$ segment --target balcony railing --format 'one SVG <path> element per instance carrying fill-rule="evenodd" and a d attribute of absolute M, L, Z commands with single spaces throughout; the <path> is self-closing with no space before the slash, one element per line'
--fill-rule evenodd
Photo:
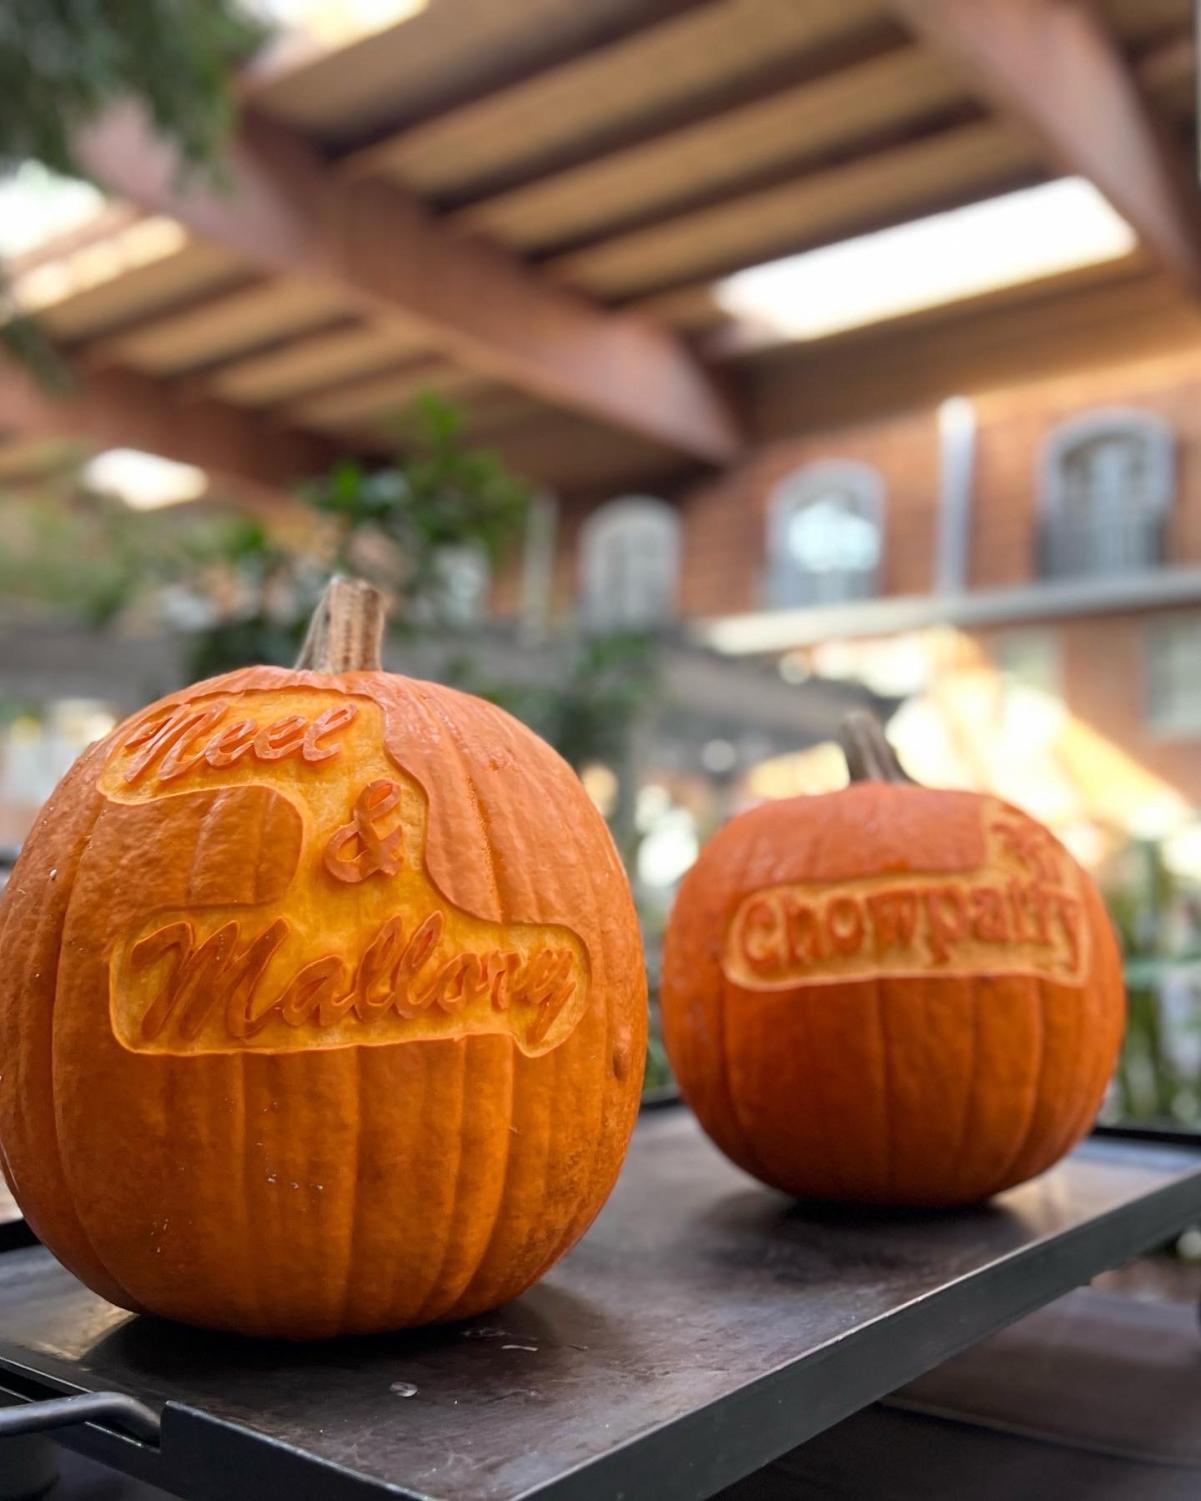
<path fill-rule="evenodd" d="M 1044 578 L 1061 578 L 1121 575 L 1159 566 L 1163 555 L 1162 523 L 1157 517 L 1127 517 L 1115 522 L 1095 521 L 1083 523 L 1059 519 L 1044 522 L 1039 535 L 1039 575 Z"/>

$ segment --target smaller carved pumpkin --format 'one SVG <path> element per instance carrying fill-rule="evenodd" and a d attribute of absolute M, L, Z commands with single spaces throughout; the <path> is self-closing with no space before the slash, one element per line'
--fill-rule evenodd
<path fill-rule="evenodd" d="M 798 1196 L 903 1204 L 951 1204 L 982 1199 L 1045 1170 L 1088 1131 L 1115 1063 L 1124 1017 L 1123 973 L 1111 927 L 1096 886 L 1048 829 L 991 795 L 920 788 L 906 777 L 870 715 L 849 719 L 845 737 L 853 784 L 841 792 L 768 804 L 735 818 L 711 840 L 681 887 L 666 937 L 662 997 L 666 1044 L 681 1087 L 708 1133 L 735 1162 L 765 1182 Z"/>

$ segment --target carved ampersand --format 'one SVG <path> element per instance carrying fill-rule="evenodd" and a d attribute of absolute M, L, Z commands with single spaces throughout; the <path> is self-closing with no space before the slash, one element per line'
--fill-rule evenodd
<path fill-rule="evenodd" d="M 403 827 L 399 825 L 387 834 L 381 834 L 378 826 L 399 804 L 402 794 L 399 784 L 389 778 L 381 778 L 369 784 L 356 799 L 350 821 L 337 829 L 326 844 L 323 860 L 327 872 L 341 882 L 355 884 L 375 874 L 393 876 L 399 871 L 403 863 Z"/>

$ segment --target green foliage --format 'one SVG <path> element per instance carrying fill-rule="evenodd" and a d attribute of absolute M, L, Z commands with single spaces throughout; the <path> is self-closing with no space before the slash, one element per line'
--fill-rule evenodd
<path fill-rule="evenodd" d="M 0 550 L 0 595 L 15 601 L 50 605 L 75 615 L 91 626 L 107 625 L 152 578 L 164 576 L 165 560 L 159 557 L 158 542 L 126 508 L 103 503 L 55 505 L 39 501 L 9 500 L 3 508 L 3 546 Z"/>
<path fill-rule="evenodd" d="M 1201 1080 L 1183 1077 L 1175 1060 L 1163 1014 L 1162 987 L 1174 969 L 1195 964 L 1201 956 L 1198 931 L 1192 923 L 1184 933 L 1171 917 L 1190 910 L 1158 844 L 1147 841 L 1130 846 L 1120 864 L 1121 878 L 1110 882 L 1104 895 L 1123 955 L 1128 1007 L 1126 1034 L 1116 1076 L 1117 1101 L 1122 1118 L 1137 1120 L 1195 1119 L 1201 1091 Z"/>
<path fill-rule="evenodd" d="M 76 135 L 113 103 L 130 97 L 141 102 L 157 131 L 177 147 L 185 169 L 207 168 L 219 181 L 219 152 L 235 117 L 229 81 L 231 64 L 257 47 L 265 34 L 235 0 L 0 0 L 0 175 L 30 158 L 63 175 L 84 176 L 72 147 Z M 0 344 L 51 392 L 70 386 L 68 368 L 38 324 L 14 307 L 0 267 Z"/>
<path fill-rule="evenodd" d="M 212 165 L 231 123 L 233 106 L 228 80 L 231 63 L 257 46 L 264 34 L 235 0 L 5 0 L 0 9 L 0 171 L 30 157 L 61 173 L 81 176 L 71 145 L 75 134 L 116 100 L 131 96 L 143 102 L 155 127 L 176 145 L 186 166 Z"/>
<path fill-rule="evenodd" d="M 480 548 L 494 562 L 519 534 L 528 502 L 530 487 L 510 472 L 496 453 L 464 444 L 464 412 L 433 393 L 424 393 L 397 426 L 401 455 L 395 465 L 370 471 L 356 461 L 346 461 L 308 489 L 304 496 L 319 512 L 333 520 L 338 530 L 337 566 L 372 578 L 403 601 L 402 620 L 411 626 L 422 605 L 436 613 L 442 578 L 438 562 L 448 549 L 465 546 Z"/>
<path fill-rule="evenodd" d="M 551 680 L 530 684 L 491 684 L 476 679 L 460 684 L 504 707 L 547 739 L 577 771 L 592 761 L 620 766 L 625 759 L 634 722 L 650 702 L 657 682 L 657 653 L 652 638 L 641 634 L 625 633 L 578 638 L 567 645 L 560 672 Z"/>

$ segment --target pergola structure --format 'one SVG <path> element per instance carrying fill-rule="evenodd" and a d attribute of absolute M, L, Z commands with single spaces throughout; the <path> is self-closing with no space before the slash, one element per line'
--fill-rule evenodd
<path fill-rule="evenodd" d="M 1196 114 L 1189 0 L 553 0 L 434 0 L 411 19 L 334 52 L 268 51 L 239 78 L 243 112 L 222 188 L 182 180 L 178 164 L 131 108 L 112 113 L 78 143 L 81 161 L 115 201 L 101 219 L 10 267 L 15 288 L 67 351 L 78 380 L 66 399 L 44 394 L 15 366 L 0 369 L 0 477 L 27 474 L 65 437 L 99 447 L 130 446 L 200 465 L 229 483 L 274 492 L 339 455 L 387 447 L 387 420 L 421 388 L 449 392 L 469 408 L 473 433 L 538 481 L 582 497 L 636 484 L 664 488 L 736 459 L 751 443 L 996 383 L 1021 370 L 1170 347 L 1201 338 L 1201 196 L 1190 154 Z M 749 346 L 713 295 L 716 279 L 740 268 L 1067 173 L 1089 177 L 1138 233 L 1139 249 L 1126 258 L 863 329 L 776 348 Z"/>

